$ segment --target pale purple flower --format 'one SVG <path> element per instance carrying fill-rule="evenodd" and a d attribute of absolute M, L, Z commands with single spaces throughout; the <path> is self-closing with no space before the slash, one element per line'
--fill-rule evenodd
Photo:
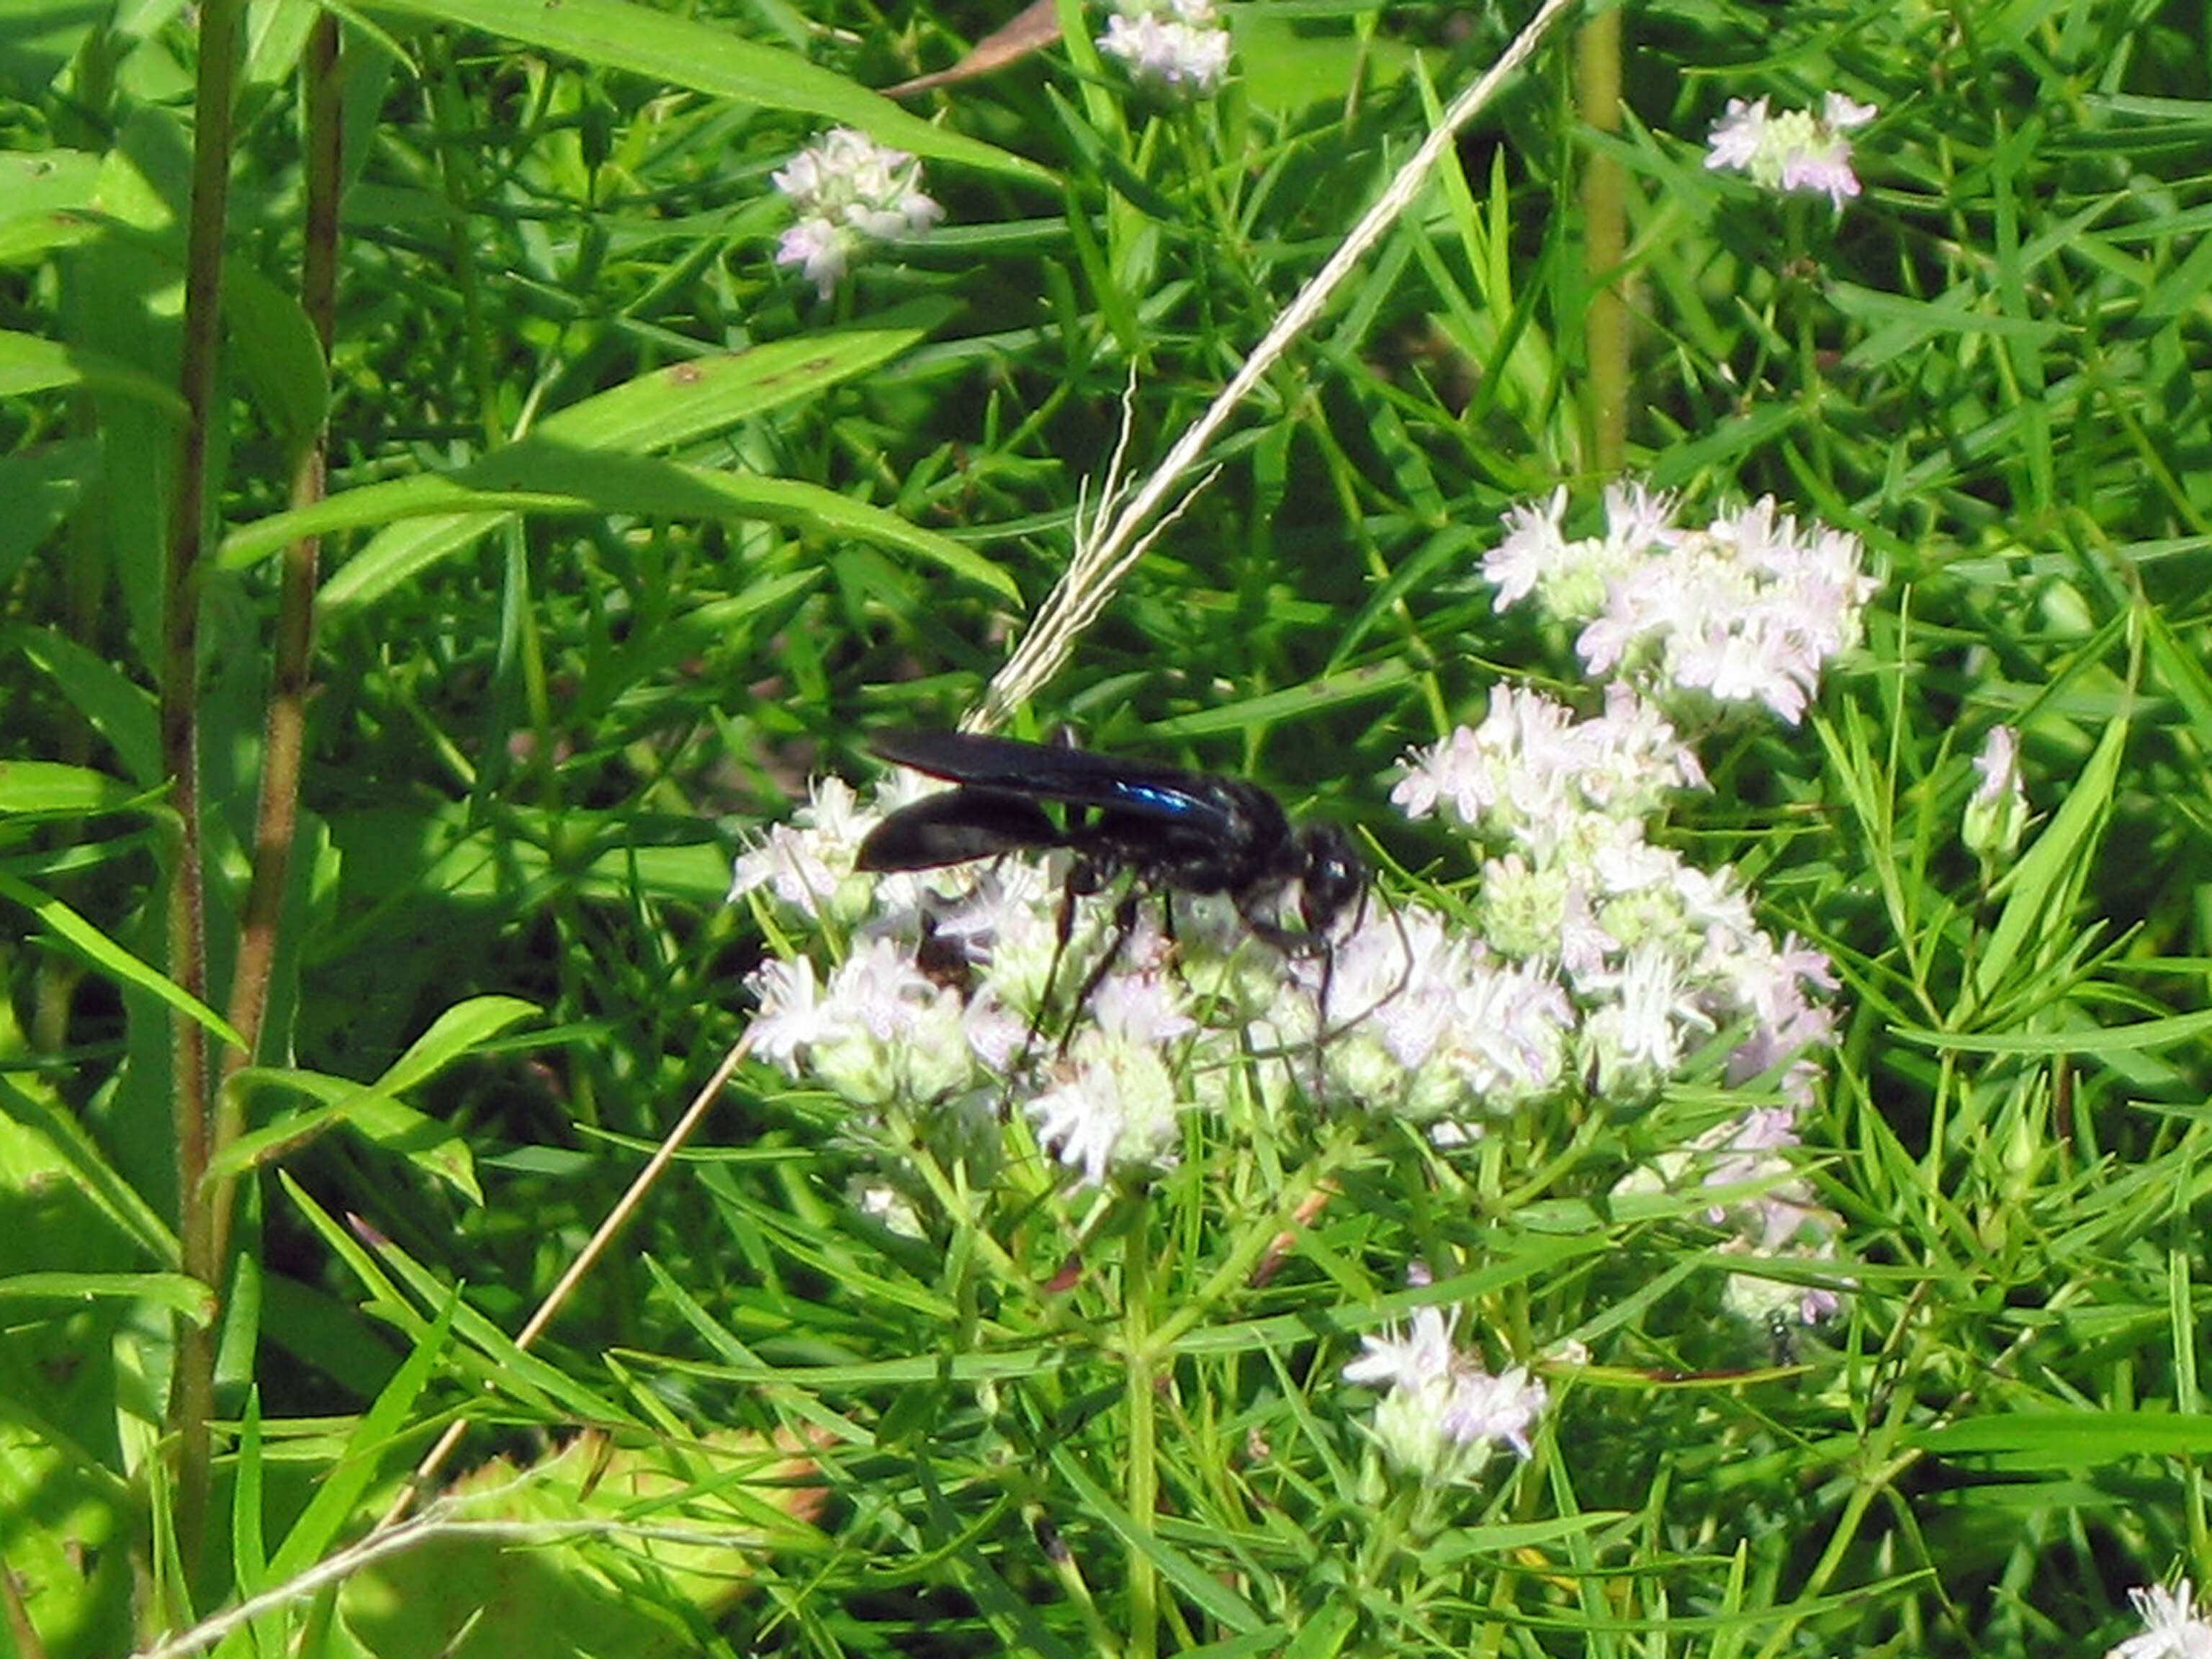
<path fill-rule="evenodd" d="M 1538 862 L 1565 843 L 1613 836 L 1613 825 L 1655 811 L 1676 788 L 1701 787 L 1705 779 L 1695 758 L 1662 716 L 1624 689 L 1608 691 L 1606 713 L 1580 721 L 1567 706 L 1535 690 L 1503 684 L 1494 689 L 1480 726 L 1458 728 L 1441 741 L 1407 757 L 1407 771 L 1393 790 L 1392 800 L 1412 818 L 1448 809 L 1461 824 L 1487 841 L 1510 844 Z M 1594 817 L 1604 826 L 1592 829 L 1583 822 Z"/>
<path fill-rule="evenodd" d="M 1675 497 L 1630 480 L 1608 485 L 1605 493 L 1607 529 L 1603 536 L 1570 541 L 1563 532 L 1569 496 L 1563 485 L 1543 505 L 1517 504 L 1501 516 L 1507 535 L 1480 562 L 1484 576 L 1499 590 L 1495 607 L 1500 611 L 1534 594 L 1551 614 L 1572 619 L 1595 616 L 1601 610 L 1611 582 L 1644 561 L 1653 548 L 1666 546 L 1676 534 L 1670 523 Z"/>
<path fill-rule="evenodd" d="M 1008 860 L 976 870 L 958 869 L 887 875 L 879 880 L 876 932 L 914 940 L 924 931 L 923 917 L 936 939 L 972 966 L 982 969 L 997 1000 L 1007 1007 L 1034 1012 L 1044 1003 L 1048 988 L 1046 981 L 1058 952 L 1057 915 L 1066 876 L 1056 860 L 1048 862 Z M 1077 940 L 1078 949 L 1088 945 L 1088 937 Z"/>
<path fill-rule="evenodd" d="M 776 263 L 800 268 L 826 301 L 848 268 L 875 245 L 922 235 L 944 216 L 941 207 L 921 189 L 921 166 L 913 155 L 879 144 L 857 130 L 837 127 L 803 150 L 771 178 L 794 208 L 798 221 L 780 238 Z"/>
<path fill-rule="evenodd" d="M 2019 757 L 2019 735 L 2016 728 L 2001 725 L 1992 727 L 1985 737 L 1983 750 L 1973 764 L 1979 780 L 1974 796 L 1977 801 L 1991 805 L 2020 787 Z"/>
<path fill-rule="evenodd" d="M 1720 1187 L 1743 1185 L 1790 1172 L 1792 1167 L 1786 1158 L 1774 1156 L 1800 1145 L 1793 1109 L 1786 1107 L 1753 1108 L 1737 1120 L 1701 1137 L 1692 1144 L 1693 1149 L 1710 1154 L 1703 1178 L 1705 1185 Z M 1727 1218 L 1724 1207 L 1716 1206 L 1708 1212 L 1708 1219 L 1717 1226 Z"/>
<path fill-rule="evenodd" d="M 1559 957 L 1562 972 L 1571 983 L 1580 983 L 1589 975 L 1601 970 L 1609 954 L 1621 949 L 1620 942 L 1597 923 L 1591 905 L 1591 897 L 1587 883 L 1572 879 L 1566 889 L 1559 926 Z"/>
<path fill-rule="evenodd" d="M 1159 966 L 1150 971 L 1123 971 L 1109 974 L 1093 993 L 1088 1012 L 1100 1030 L 1113 1038 L 1154 1048 L 1191 1033 L 1196 1028 L 1164 967 L 1164 951 L 1158 952 Z"/>
<path fill-rule="evenodd" d="M 1333 1041 L 1326 1068 L 1334 1090 L 1419 1122 L 1478 1127 L 1481 1117 L 1539 1099 L 1571 1077 L 1589 1079 L 1605 1099 L 1631 1104 L 1675 1078 L 1707 1038 L 1749 1022 L 1732 1077 L 1741 1081 L 1754 1056 L 1779 1067 L 1829 1036 L 1826 1010 L 1812 1006 L 1806 988 L 1834 985 L 1824 960 L 1809 952 L 1782 963 L 1733 871 L 1705 872 L 1645 837 L 1644 822 L 1682 788 L 1705 785 L 1698 761 L 1659 711 L 1618 681 L 1607 686 L 1605 714 L 1585 720 L 1543 694 L 1505 685 L 1494 690 L 1485 719 L 1410 757 L 1393 799 L 1412 816 L 1437 814 L 1456 821 L 1485 845 L 1511 849 L 1486 860 L 1469 906 L 1480 945 L 1443 947 L 1413 927 L 1406 933 L 1413 963 L 1400 989 L 1359 1031 Z M 1687 544 L 1704 532 L 1660 532 L 1664 498 L 1624 489 L 1610 498 L 1615 521 L 1640 543 Z M 1749 540 L 1767 551 L 1783 541 L 1766 516 L 1751 514 Z M 1809 1060 L 1789 1070 L 1792 1093 L 1810 1092 Z"/>
<path fill-rule="evenodd" d="M 790 823 L 775 824 L 736 859 L 726 902 L 732 902 L 757 890 L 766 889 L 782 902 L 817 922 L 842 884 L 852 876 L 859 845 L 880 814 L 860 806 L 854 790 L 840 778 L 819 780 Z"/>
<path fill-rule="evenodd" d="M 1705 872 L 1645 838 L 1644 824 L 1681 788 L 1705 784 L 1696 758 L 1657 708 L 1616 682 L 1595 716 L 1512 685 L 1495 690 L 1484 719 L 1413 757 L 1395 795 L 1409 810 L 1455 818 L 1480 845 L 1482 878 L 1455 915 L 1417 904 L 1364 906 L 1332 929 L 1328 951 L 1282 951 L 1225 896 L 1147 891 L 1144 871 L 1113 872 L 1134 910 L 1120 912 L 1114 892 L 1070 895 L 1066 853 L 879 875 L 852 872 L 854 851 L 871 818 L 842 789 L 821 789 L 800 830 L 772 837 L 742 859 L 739 891 L 769 889 L 841 924 L 826 930 L 845 953 L 836 967 L 777 962 L 760 970 L 757 1052 L 856 1105 L 853 1137 L 890 1156 L 918 1128 L 942 1149 L 955 1119 L 997 1147 L 1008 1116 L 1020 1114 L 1080 1186 L 1146 1173 L 1173 1161 L 1193 1116 L 1237 1125 L 1310 1096 L 1407 1123 L 1441 1149 L 1475 1142 L 1505 1115 L 1586 1089 L 1612 1105 L 1644 1103 L 1708 1049 L 1717 1069 L 1727 1037 L 1732 1079 L 1780 1072 L 1792 1099 L 1830 1025 L 1812 993 L 1834 982 L 1819 956 L 1767 938 L 1732 872 Z M 1666 529 L 1667 498 L 1626 488 L 1608 498 L 1623 551 L 1682 547 L 1698 534 Z M 1803 1206 L 1745 1222 L 1753 1240 L 1796 1236 Z M 1468 1422 L 1511 1415 L 1510 1389 L 1461 1401 Z M 1747 542 L 1760 549 L 1789 538 L 1754 514 Z M 904 774 L 884 804 L 915 787 Z"/>
<path fill-rule="evenodd" d="M 776 264 L 799 267 L 805 277 L 814 284 L 820 298 L 826 301 L 839 285 L 848 268 L 866 245 L 857 233 L 825 218 L 811 217 L 801 219 L 781 233 L 775 258 Z"/>
<path fill-rule="evenodd" d="M 1448 1315 L 1433 1306 L 1416 1310 L 1408 1328 L 1361 1338 L 1364 1352 L 1343 1368 L 1344 1380 L 1388 1390 L 1376 1407 L 1370 1433 L 1390 1462 L 1431 1484 L 1442 1485 L 1473 1479 L 1488 1461 L 1493 1443 L 1509 1445 L 1524 1458 L 1531 1455 L 1530 1431 L 1547 1404 L 1547 1390 L 1519 1365 L 1495 1376 L 1482 1369 L 1477 1356 L 1458 1350 L 1451 1340 L 1459 1310 Z"/>
<path fill-rule="evenodd" d="M 1341 1373 L 1346 1382 L 1394 1389 L 1417 1389 L 1428 1382 L 1447 1377 L 1455 1357 L 1451 1337 L 1460 1313 L 1456 1308 L 1449 1315 L 1433 1305 L 1415 1309 L 1408 1328 L 1389 1327 L 1383 1334 L 1362 1335 L 1363 1356 L 1346 1364 Z"/>
<path fill-rule="evenodd" d="M 1373 919 L 1339 943 L 1328 973 L 1329 992 L 1321 1064 L 1328 1093 L 1369 1111 L 1424 1125 L 1496 1117 L 1559 1091 L 1566 1083 L 1573 1010 L 1547 968 L 1501 962 L 1467 934 L 1448 928 L 1435 913 L 1415 908 L 1395 917 Z M 1298 979 L 1318 993 L 1321 964 L 1298 963 Z"/>
<path fill-rule="evenodd" d="M 921 974 L 909 951 L 890 939 L 878 939 L 860 945 L 817 987 L 812 963 L 804 958 L 764 963 L 750 982 L 762 1001 L 752 1026 L 755 1051 L 798 1075 L 803 1070 L 859 1104 L 932 1103 L 973 1088 L 981 1079 L 981 1067 L 968 1031 L 978 1015 L 973 1006 Z"/>
<path fill-rule="evenodd" d="M 1630 951 L 1620 969 L 1590 976 L 1577 988 L 1586 994 L 1603 994 L 1604 999 L 1583 1024 L 1583 1074 L 1595 1079 L 1597 1094 L 1610 1100 L 1626 1101 L 1649 1096 L 1674 1076 L 1690 1044 L 1712 1030 L 1713 1022 L 1700 1006 L 1678 955 L 1661 945 L 1646 945 Z"/>
<path fill-rule="evenodd" d="M 1722 1255 L 1803 1265 L 1835 1262 L 1841 1219 L 1820 1204 L 1790 1155 L 1799 1143 L 1793 1107 L 1755 1107 L 1713 1127 L 1621 1180 L 1614 1189 L 1616 1197 L 1711 1188 L 1727 1193 L 1705 1207 L 1705 1220 L 1732 1235 L 1717 1248 Z M 1755 1272 L 1729 1273 L 1723 1286 L 1722 1305 L 1762 1330 L 1784 1322 L 1813 1326 L 1840 1311 L 1843 1296 L 1831 1285 L 1798 1283 Z"/>
<path fill-rule="evenodd" d="M 1762 939 L 1733 871 L 1705 872 L 1688 864 L 1680 852 L 1644 841 L 1639 825 L 1629 824 L 1619 835 L 1582 848 L 1572 874 L 1589 915 L 1580 947 L 1571 964 L 1571 984 L 1577 997 L 1586 1000 L 1613 994 L 1626 957 L 1637 951 L 1660 951 L 1677 959 L 1679 977 L 1719 1024 L 1736 1018 L 1741 1011 L 1733 982 L 1735 957 Z"/>
<path fill-rule="evenodd" d="M 2130 1598 L 2146 1626 L 2145 1633 L 2126 1639 L 2109 1650 L 2105 1659 L 2212 1659 L 2212 1624 L 2195 1612 L 2191 1582 L 2185 1577 L 2170 1590 L 2158 1584 L 2130 1589 Z"/>
<path fill-rule="evenodd" d="M 1566 562 L 1570 545 L 1563 532 L 1564 518 L 1569 504 L 1568 490 L 1561 484 L 1544 504 L 1516 503 L 1501 516 L 1507 532 L 1498 546 L 1482 558 L 1483 575 L 1498 590 L 1496 609 L 1502 610 L 1529 596 L 1538 586 Z"/>
<path fill-rule="evenodd" d="M 1122 64 L 1133 83 L 1154 95 L 1179 100 L 1197 100 L 1217 93 L 1227 76 L 1231 48 L 1231 38 L 1208 0 L 1119 0 L 1097 44 L 1102 52 Z"/>
<path fill-rule="evenodd" d="M 1989 731 L 1982 751 L 1972 763 L 1979 780 L 1964 812 L 1960 837 L 1966 847 L 1986 865 L 2008 859 L 2017 849 L 2027 822 L 2028 806 L 2019 762 L 2019 734 L 2015 728 L 1998 725 Z"/>
<path fill-rule="evenodd" d="M 1752 102 L 1733 98 L 1710 136 L 1705 167 L 1710 170 L 1739 170 L 1768 190 L 1826 193 L 1838 212 L 1845 201 L 1860 194 L 1861 185 L 1850 165 L 1851 146 L 1845 134 L 1870 122 L 1877 112 L 1875 106 L 1858 104 L 1839 93 L 1826 94 L 1820 115 L 1798 110 L 1770 116 L 1765 96 Z"/>
<path fill-rule="evenodd" d="M 1572 1012 L 1565 991 L 1542 969 L 1528 966 L 1477 961 L 1459 986 L 1454 1006 L 1455 1018 L 1440 1055 L 1458 1078 L 1469 1099 L 1493 1116 L 1530 1103 L 1560 1089 L 1565 1082 Z"/>
<path fill-rule="evenodd" d="M 1752 166 L 1770 125 L 1767 97 L 1762 96 L 1753 102 L 1735 98 L 1728 100 L 1723 118 L 1712 128 L 1708 141 L 1707 170 L 1748 170 Z"/>
<path fill-rule="evenodd" d="M 1690 691 L 1724 704 L 1759 702 L 1793 723 L 1802 716 L 1824 664 L 1858 641 L 1863 605 L 1878 585 L 1862 571 L 1862 550 L 1856 538 L 1817 526 L 1803 530 L 1768 497 L 1695 530 L 1668 526 L 1669 498 L 1618 487 L 1607 494 L 1608 528 L 1603 536 L 1568 542 L 1561 534 L 1532 537 L 1528 516 L 1507 514 L 1508 541 L 1484 561 L 1485 574 L 1499 586 L 1499 608 L 1531 595 L 1554 617 L 1583 624 L 1576 650 L 1592 675 L 1627 681 L 1647 696 L 1671 703 Z M 1554 529 L 1563 508 L 1555 496 L 1548 518 Z M 1540 557 L 1528 550 L 1541 538 Z"/>
<path fill-rule="evenodd" d="M 1778 949 L 1765 933 L 1754 932 L 1713 963 L 1725 979 L 1729 1005 L 1751 1017 L 1752 1031 L 1730 1055 L 1725 1075 L 1730 1085 L 1741 1085 L 1784 1067 L 1781 1080 L 1782 1091 L 1797 1106 L 1809 1105 L 1819 1068 L 1810 1052 L 1832 1044 L 1835 1015 L 1829 1005 L 1812 1000 L 1811 992 L 1832 993 L 1838 986 L 1834 969 L 1824 954 L 1800 944 L 1792 933 Z"/>
<path fill-rule="evenodd" d="M 1528 1434 L 1548 1402 L 1548 1392 L 1542 1382 L 1533 1379 L 1525 1367 L 1516 1365 L 1498 1376 L 1476 1372 L 1462 1374 L 1441 1421 L 1444 1432 L 1462 1444 L 1492 1439 L 1510 1446 L 1523 1460 L 1533 1455 Z"/>
<path fill-rule="evenodd" d="M 1056 1069 L 1056 1081 L 1026 1104 L 1026 1113 L 1036 1123 L 1038 1135 L 1064 1165 L 1079 1172 L 1077 1185 L 1102 1186 L 1110 1171 L 1146 1172 L 1171 1164 L 1182 1104 L 1173 1075 L 1158 1048 L 1122 1034 L 1109 1035 L 1093 1026 L 1083 1031 Z"/>
<path fill-rule="evenodd" d="M 799 1058 L 811 1047 L 837 1032 L 842 1020 L 824 1009 L 813 963 L 805 957 L 787 960 L 773 958 L 758 968 L 750 983 L 761 1005 L 750 1029 L 754 1054 L 796 1073 Z"/>
<path fill-rule="evenodd" d="M 1164 1054 L 1165 1046 L 1199 1030 L 1184 1006 L 1182 982 L 1169 971 L 1157 933 L 1149 946 L 1150 964 L 1140 970 L 1112 973 L 1095 989 L 1087 1009 L 1091 1023 L 1080 1029 L 1054 1071 L 1054 1082 L 1025 1107 L 1043 1140 L 1066 1166 L 1080 1171 L 1078 1185 L 1102 1185 L 1109 1171 L 1145 1172 L 1170 1164 L 1183 1103 Z M 1139 959 L 1146 959 L 1146 946 L 1139 945 Z"/>

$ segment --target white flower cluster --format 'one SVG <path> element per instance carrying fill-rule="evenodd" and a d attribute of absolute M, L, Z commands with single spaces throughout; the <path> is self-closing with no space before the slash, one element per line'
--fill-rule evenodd
<path fill-rule="evenodd" d="M 854 895 L 859 906 L 838 911 L 835 904 L 842 886 L 851 880 L 859 846 L 878 814 L 861 810 L 855 792 L 840 778 L 821 780 L 790 823 L 770 825 L 759 842 L 738 857 L 726 902 L 733 902 L 757 889 L 769 890 L 784 906 L 817 921 L 831 913 L 852 921 L 866 910 L 868 896 L 865 885 Z"/>
<path fill-rule="evenodd" d="M 775 257 L 776 264 L 799 267 L 826 301 L 848 269 L 875 245 L 922 235 L 944 216 L 940 206 L 921 189 L 921 165 L 912 155 L 879 144 L 859 131 L 838 127 L 804 150 L 771 177 L 799 216 L 795 223 L 782 234 Z"/>
<path fill-rule="evenodd" d="M 1498 687 L 1485 720 L 1415 755 L 1392 799 L 1411 816 L 1446 815 L 1488 854 L 1471 906 L 1494 973 L 1542 974 L 1558 1000 L 1547 1079 L 1567 1074 L 1589 1081 L 1601 1098 L 1632 1104 L 1680 1074 L 1694 1051 L 1719 1033 L 1735 1033 L 1728 1077 L 1738 1084 L 1781 1070 L 1794 1096 L 1806 1097 L 1817 1069 L 1808 1052 L 1829 1041 L 1830 1015 L 1809 994 L 1835 988 L 1825 958 L 1790 940 L 1778 943 L 1759 928 L 1732 872 L 1705 872 L 1647 839 L 1646 823 L 1673 791 L 1705 783 L 1696 760 L 1661 714 L 1616 683 L 1603 714 L 1578 722 L 1566 707 L 1534 691 Z M 1492 1034 L 1520 1031 L 1485 1010 Z M 1374 1024 L 1387 1030 L 1392 1016 L 1386 1005 Z"/>
<path fill-rule="evenodd" d="M 1415 1311 L 1409 1329 L 1361 1338 L 1364 1353 L 1342 1368 L 1345 1381 L 1387 1389 L 1369 1431 L 1390 1462 L 1427 1482 L 1442 1486 L 1471 1480 L 1480 1473 L 1496 1443 L 1509 1446 L 1525 1459 L 1530 1455 L 1529 1432 L 1547 1405 L 1547 1389 L 1519 1365 L 1494 1376 L 1483 1370 L 1477 1357 L 1452 1346 L 1457 1315 L 1425 1306 Z"/>
<path fill-rule="evenodd" d="M 1592 675 L 1623 678 L 1678 714 L 1703 697 L 1723 705 L 1760 702 L 1792 724 L 1801 718 L 1825 663 L 1859 641 L 1863 608 L 1879 584 L 1863 572 L 1862 548 L 1854 536 L 1817 526 L 1805 532 L 1768 497 L 1698 529 L 1673 525 L 1674 498 L 1630 484 L 1608 489 L 1604 535 L 1570 541 L 1563 532 L 1567 495 L 1561 489 L 1545 507 L 1518 507 L 1505 516 L 1508 535 L 1483 561 L 1483 574 L 1498 587 L 1500 611 L 1532 596 L 1554 617 L 1581 627 L 1576 651 Z"/>
<path fill-rule="evenodd" d="M 1227 77 L 1232 40 L 1210 0 L 1117 0 L 1097 45 L 1103 53 L 1121 62 L 1133 85 L 1162 98 L 1192 101 L 1215 94 Z"/>
<path fill-rule="evenodd" d="M 2130 1599 L 2147 1627 L 2144 1634 L 2128 1638 L 2109 1650 L 2105 1659 L 2212 1659 L 2212 1622 L 2195 1612 L 2191 1582 L 2183 1577 L 2172 1590 L 2156 1585 L 2130 1589 Z"/>
<path fill-rule="evenodd" d="M 1796 110 L 1770 116 L 1767 99 L 1729 100 L 1723 118 L 1711 132 L 1705 166 L 1710 170 L 1742 171 L 1764 188 L 1785 191 L 1826 192 L 1838 212 L 1846 200 L 1860 194 L 1861 185 L 1850 165 L 1851 146 L 1845 134 L 1870 122 L 1878 112 L 1874 106 L 1858 104 L 1839 93 L 1826 93 L 1821 115 Z"/>

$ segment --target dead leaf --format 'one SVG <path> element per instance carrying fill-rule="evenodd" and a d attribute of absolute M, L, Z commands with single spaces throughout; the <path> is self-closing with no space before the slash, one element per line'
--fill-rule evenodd
<path fill-rule="evenodd" d="M 881 90 L 884 96 L 896 98 L 969 81 L 996 71 L 1056 43 L 1061 36 L 1055 0 L 1034 0 L 1011 21 L 978 41 L 956 64 L 944 70 L 916 77 Z"/>

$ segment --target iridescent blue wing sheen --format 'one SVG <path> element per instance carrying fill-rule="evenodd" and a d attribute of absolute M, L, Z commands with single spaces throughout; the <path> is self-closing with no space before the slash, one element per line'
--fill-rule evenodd
<path fill-rule="evenodd" d="M 1243 832 L 1245 804 L 1222 779 L 1166 765 L 1100 755 L 1078 749 L 965 732 L 890 729 L 871 738 L 875 753 L 896 763 L 975 788 L 1103 809 L 1120 817 L 1183 824 L 1205 834 L 1235 835 Z"/>

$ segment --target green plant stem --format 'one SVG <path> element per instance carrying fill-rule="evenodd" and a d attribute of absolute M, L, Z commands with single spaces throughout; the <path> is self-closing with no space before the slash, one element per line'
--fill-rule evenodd
<path fill-rule="evenodd" d="M 270 704 L 266 718 L 251 881 L 243 910 L 228 1017 L 246 1046 L 227 1055 L 223 1069 L 227 1079 L 258 1054 L 297 823 L 320 542 L 312 536 L 292 543 L 284 554 Z M 327 365 L 333 339 L 342 151 L 342 103 L 336 19 L 325 13 L 311 30 L 303 60 L 306 161 L 306 229 L 301 299 Z M 327 420 L 301 447 L 295 462 L 289 504 L 297 510 L 321 500 L 325 493 Z M 227 1255 L 234 1184 L 227 1179 L 210 1184 L 219 1261 Z M 224 1145 L 243 1128 L 242 1105 L 228 1088 L 218 1097 L 216 1143 Z"/>
<path fill-rule="evenodd" d="M 1588 301 L 1584 320 L 1588 367 L 1588 416 L 1595 470 L 1603 477 L 1617 473 L 1625 463 L 1631 317 L 1620 289 L 1626 246 L 1625 180 L 1620 162 L 1595 146 L 1586 154 L 1580 194 L 1584 218 L 1584 253 Z M 1621 9 L 1613 7 L 1591 16 L 1580 30 L 1577 41 L 1577 100 L 1583 122 L 1600 134 L 1617 132 L 1621 118 Z"/>
<path fill-rule="evenodd" d="M 180 388 L 186 410 L 163 592 L 160 736 L 178 827 L 167 899 L 169 977 L 194 997 L 206 999 L 207 978 L 198 770 L 198 626 L 211 481 L 209 475 L 221 343 L 221 285 L 242 0 L 206 0 L 200 15 L 191 206 L 188 234 Z M 216 1151 L 204 1030 L 192 1017 L 173 1012 L 173 1115 L 177 1148 L 182 1269 L 220 1298 L 223 1279 L 221 1250 L 224 1233 L 203 1176 Z M 177 1528 L 181 1560 L 188 1575 L 202 1556 L 210 1486 L 215 1364 L 221 1303 L 206 1324 L 181 1322 L 169 1420 L 177 1470 Z"/>
<path fill-rule="evenodd" d="M 1137 1541 L 1137 1534 L 1149 1534 L 1157 1510 L 1158 1489 L 1156 1349 L 1151 1337 L 1152 1284 L 1153 1201 L 1149 1195 L 1139 1200 L 1125 1245 L 1123 1272 L 1123 1342 L 1129 1437 L 1124 1495 L 1133 1534 L 1127 1551 L 1127 1637 L 1121 1659 L 1152 1659 L 1157 1650 L 1158 1607 L 1157 1575 L 1149 1553 Z"/>

